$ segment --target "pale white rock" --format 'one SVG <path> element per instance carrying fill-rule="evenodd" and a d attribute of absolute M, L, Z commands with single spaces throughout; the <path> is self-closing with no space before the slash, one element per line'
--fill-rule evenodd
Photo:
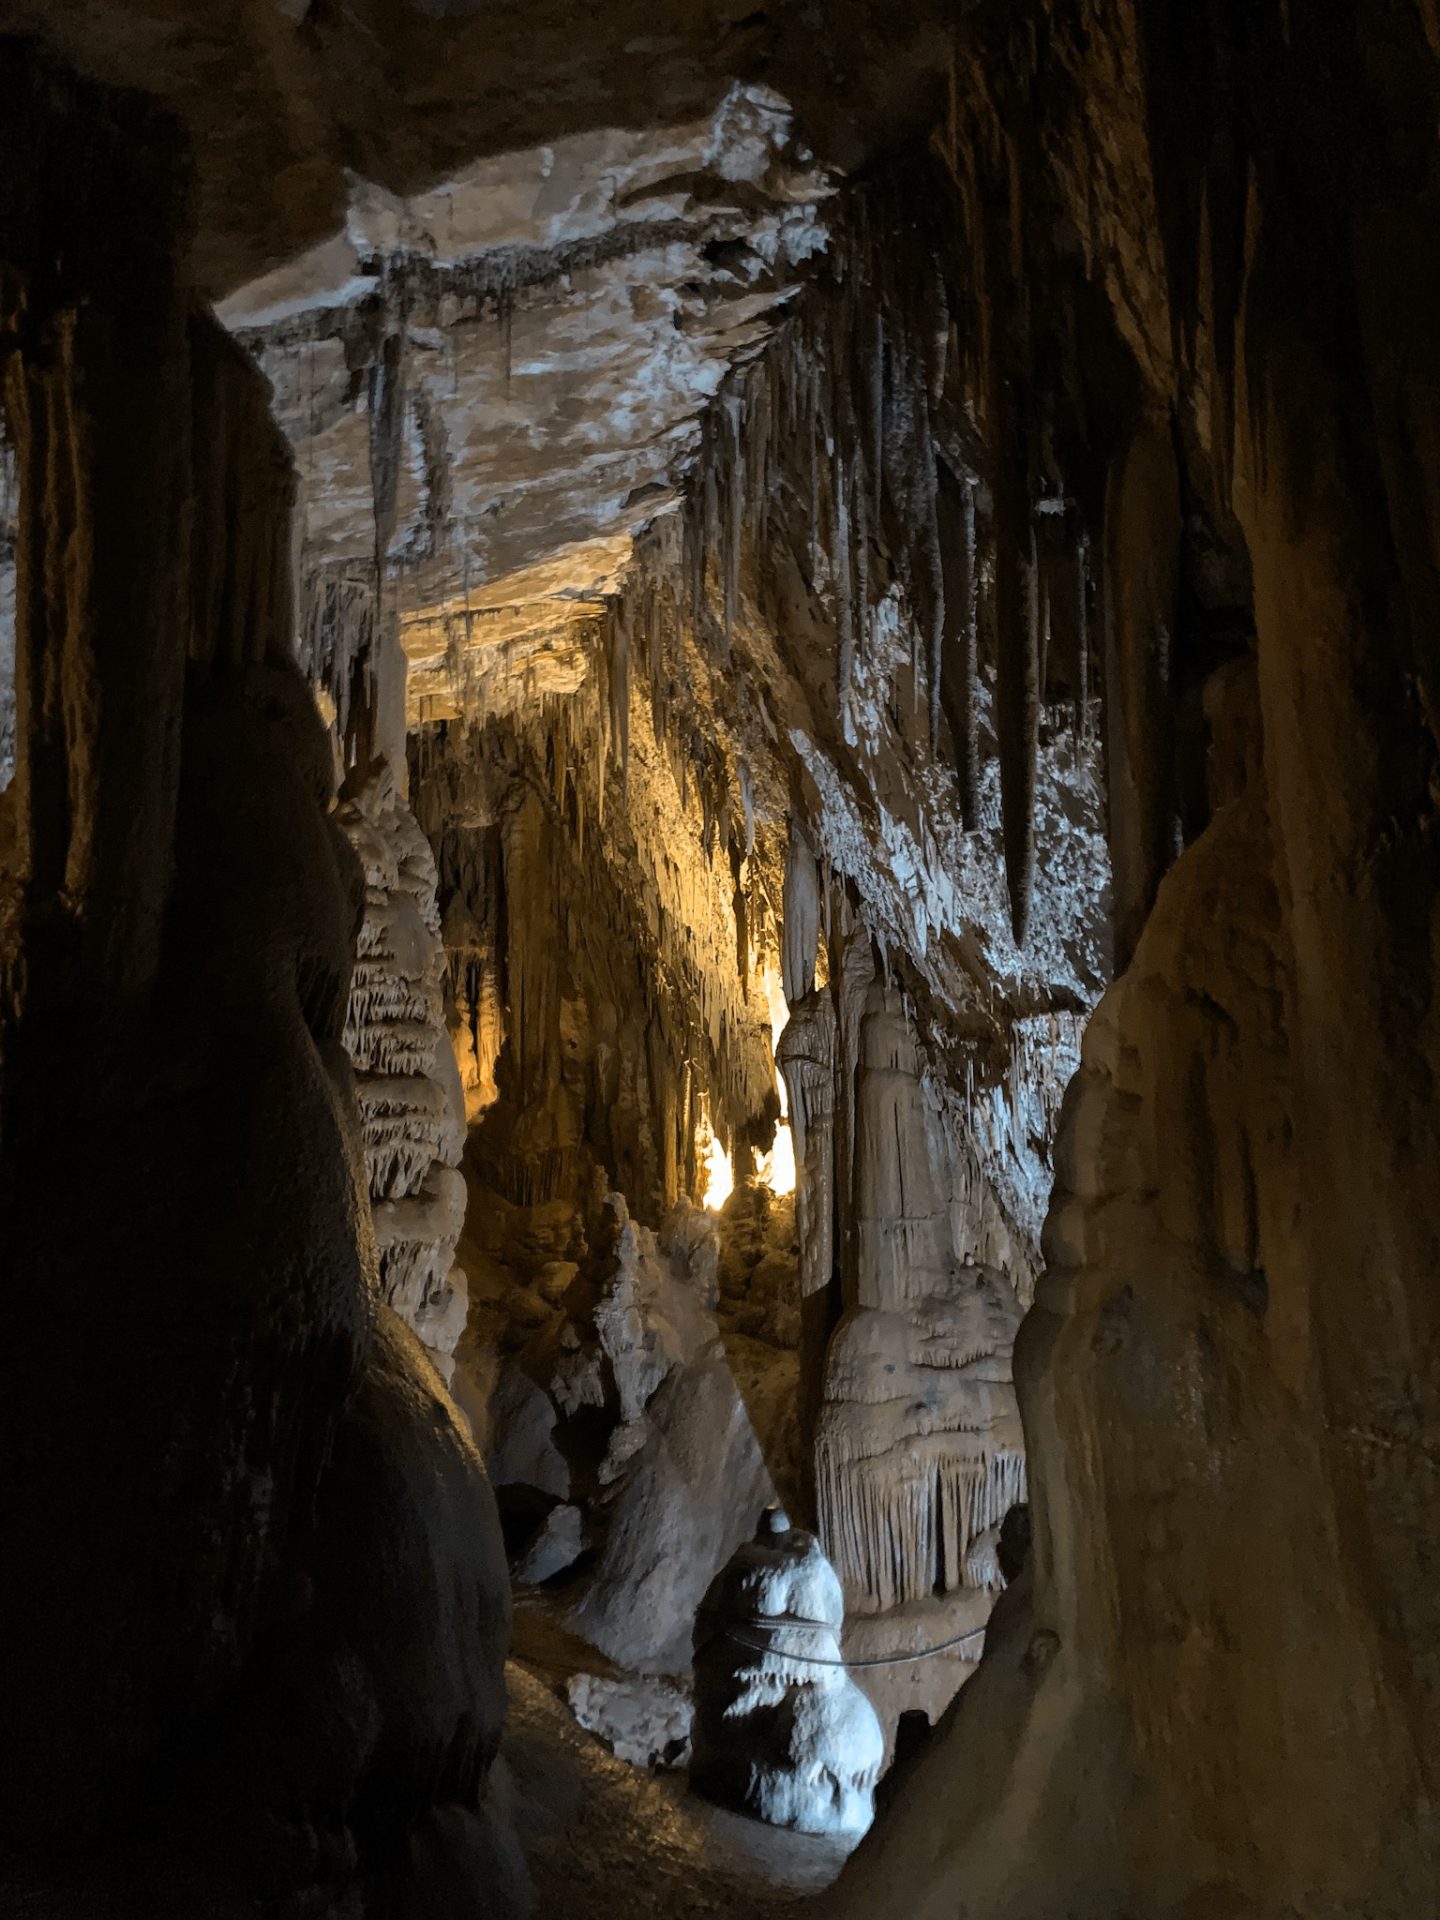
<path fill-rule="evenodd" d="M 490 1442 L 487 1464 L 490 1479 L 497 1488 L 515 1485 L 531 1487 L 564 1502 L 571 1496 L 571 1470 L 554 1441 L 558 1411 L 549 1395 L 512 1362 L 502 1368 L 490 1401 L 488 1415 Z"/>
<path fill-rule="evenodd" d="M 751 1421 L 718 1336 L 693 1359 L 671 1370 L 648 1405 L 642 1439 L 620 1475 L 607 1512 L 607 1530 L 588 1589 L 569 1617 L 573 1628 L 616 1662 L 645 1672 L 674 1672 L 684 1666 L 695 1612 L 714 1573 L 749 1531 L 755 1511 L 773 1496 L 770 1479 Z"/>
<path fill-rule="evenodd" d="M 840 1647 L 845 1611 L 842 1587 L 813 1533 L 791 1528 L 784 1513 L 772 1507 L 763 1514 L 754 1538 L 739 1549 L 706 1593 L 694 1630 L 695 1709 L 691 1779 L 697 1791 L 771 1824 L 818 1834 L 863 1835 L 873 1819 L 873 1792 L 885 1755 L 885 1739 L 874 1708 L 845 1670 Z"/>
<path fill-rule="evenodd" d="M 660 1676 L 632 1675 L 608 1676 L 580 1672 L 569 1677 L 565 1696 L 576 1721 L 620 1758 L 633 1765 L 654 1770 L 684 1767 L 689 1761 L 693 1708 L 689 1694 L 673 1681 Z"/>
<path fill-rule="evenodd" d="M 436 897 L 437 877 L 431 850 L 399 793 L 390 763 L 381 761 L 348 788 L 336 817 L 361 862 L 367 892 L 344 1029 L 346 1049 L 354 1066 L 382 1286 L 386 1299 L 419 1335 L 447 1383 L 466 1317 L 464 1274 L 454 1275 L 454 1251 L 464 1223 L 466 1192 L 458 1167 L 464 1140 L 464 1101 L 443 1012 L 444 955 Z"/>

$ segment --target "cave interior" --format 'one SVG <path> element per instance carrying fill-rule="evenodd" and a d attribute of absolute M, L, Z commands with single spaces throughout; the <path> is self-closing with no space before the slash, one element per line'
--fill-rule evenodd
<path fill-rule="evenodd" d="M 33 1920 L 800 1920 L 1427 1920 L 1440 1910 L 1440 18 L 1431 0 L 813 0 L 815 4 L 529 0 L 0 0 L 0 1266 L 11 1287 L 3 1354 L 4 1911 Z"/>

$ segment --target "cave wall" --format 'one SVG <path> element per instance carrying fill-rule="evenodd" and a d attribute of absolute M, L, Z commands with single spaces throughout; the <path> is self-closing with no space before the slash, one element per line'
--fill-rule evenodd
<path fill-rule="evenodd" d="M 983 1668 L 846 1892 L 857 1913 L 905 1888 L 927 1910 L 1400 1915 L 1434 1879 L 1434 647 L 1434 20 L 1427 4 L 1054 2 L 946 23 L 905 120 L 951 99 L 924 176 L 897 170 L 813 272 L 822 296 L 774 324 L 779 287 L 730 287 L 712 409 L 686 414 L 677 452 L 616 486 L 636 566 L 592 553 L 581 612 L 493 651 L 529 687 L 574 694 L 594 669 L 608 761 L 634 707 L 623 663 L 659 651 L 657 736 L 737 738 L 723 785 L 785 841 L 796 827 L 832 869 L 794 904 L 861 922 L 863 961 L 909 1001 L 907 1037 L 1013 1237 L 1012 1284 L 1029 1292 L 1059 1084 L 1103 975 L 1096 766 L 1103 752 L 1117 958 L 1125 970 L 1092 1028 L 1065 1121 L 1043 1275 L 1015 1363 L 1036 1509 L 1034 1566 L 1004 1602 Z M 229 136 L 200 143 L 212 230 L 198 275 L 180 260 L 174 131 L 101 95 L 70 96 L 7 46 L 6 437 L 19 488 L 4 504 L 0 583 L 14 551 L 14 777 L 5 791 L 0 1199 L 8 1249 L 45 1302 L 112 1280 L 59 1385 L 51 1328 L 27 1304 L 10 1355 L 18 1528 L 43 1576 L 8 1624 L 23 1664 L 20 1800 L 176 1754 L 175 1725 L 203 1725 L 283 1600 L 271 1576 L 312 1550 L 303 1490 L 362 1403 L 449 1434 L 442 1401 L 392 1389 L 398 1332 L 381 1311 L 339 1025 L 358 898 L 327 817 L 331 763 L 289 667 L 288 463 L 193 297 L 273 261 L 258 225 L 311 239 L 339 218 L 338 164 L 365 136 L 324 116 L 316 73 L 349 32 L 320 21 L 300 52 L 215 102 Z M 423 560 L 451 480 L 435 418 L 395 400 L 411 347 L 447 371 L 443 298 L 406 340 L 393 324 L 300 328 L 288 403 L 344 442 L 363 539 L 339 542 L 302 588 L 309 664 L 354 632 L 389 633 L 385 567 Z M 859 1092 L 842 1078 L 830 1109 L 840 1224 L 827 1254 L 807 1175 L 816 1345 L 863 1275 L 859 1228 L 899 1217 L 847 1206 L 864 1166 Z M 478 683 L 473 616 L 502 629 L 512 603 L 474 605 L 462 558 L 439 611 L 415 598 L 416 653 L 457 718 Z M 54 20 L 87 66 L 155 57 L 155 87 L 182 95 L 215 42 L 97 31 L 90 6 Z M 400 187 L 453 149 L 465 95 L 430 142 L 397 110 L 375 169 Z M 127 1224 L 120 1249 L 73 1220 L 76 1101 L 85 1137 L 116 1143 L 94 1174 L 95 1213 Z M 306 123 L 325 128 L 314 170 L 263 167 L 236 131 L 248 103 L 289 158 Z M 370 252 L 327 265 L 394 291 L 379 262 L 401 232 L 382 190 Z M 430 289 L 483 306 L 505 383 L 507 282 Z M 173 1274 L 194 1273 L 205 1309 L 174 1366 Z M 661 97 L 679 115 L 705 90 L 680 36 Z M 110 1395 L 118 1357 L 147 1423 L 117 1442 Z M 131 1534 L 126 1490 L 159 1484 L 183 1493 Z M 232 219 L 236 165 L 284 184 Z M 180 1563 L 205 1607 L 152 1592 L 156 1567 Z M 744 237 L 700 224 L 670 238 L 692 257 Z M 681 510 L 655 529 L 628 502 L 654 484 Z M 253 868 L 273 840 L 293 854 L 293 887 Z M 101 1620 L 82 1540 L 116 1571 Z M 485 1739 L 440 1775 L 477 1791 Z M 348 671 L 330 687 L 340 736 L 350 740 Z M 618 97 L 602 88 L 559 113 L 568 126 Z M 502 1067 L 475 1049 L 476 1107 Z M 860 1038 L 855 1010 L 837 1015 L 837 1058 Z M 191 1204 L 221 1188 L 241 1225 Z M 499 114 L 487 141 L 544 118 Z"/>
<path fill-rule="evenodd" d="M 334 819 L 332 753 L 292 654 L 292 462 L 256 372 L 196 296 L 184 263 L 189 165 L 179 130 L 144 100 L 79 83 L 24 42 L 0 47 L 3 407 L 15 472 L 15 773 L 0 799 L 0 1239 L 15 1290 L 4 1355 L 5 1532 L 19 1577 L 5 1582 L 7 1880 L 69 1912 L 130 1898 L 176 1910 L 250 1910 L 255 1902 L 454 1901 L 462 1876 L 492 1874 L 499 1912 L 525 1911 L 524 1870 L 487 1797 L 501 1719 L 509 1596 L 494 1506 L 479 1460 L 418 1346 L 380 1300 L 353 1079 L 341 1039 L 363 895 L 358 866 Z M 401 1643 L 429 1648 L 405 1669 L 393 1656 Z M 53 1312 L 65 1300 L 73 1323 L 58 1342 Z"/>
<path fill-rule="evenodd" d="M 1110 384 L 1067 396 L 1114 574 L 1107 637 L 1111 824 L 1124 972 L 1092 1019 L 1062 1125 L 1043 1276 L 1016 1350 L 1036 1527 L 1033 1567 L 1001 1606 L 982 1666 L 893 1815 L 852 1864 L 843 1911 L 880 1912 L 899 1886 L 917 1914 L 1406 1915 L 1424 1908 L 1436 1883 L 1435 1461 L 1435 727 L 1431 680 L 1434 382 L 1422 367 L 1416 316 L 1434 280 L 1435 25 L 1423 8 L 1213 7 L 1200 9 L 1053 7 L 1019 22 L 976 22 L 953 139 L 960 171 L 991 168 L 1021 208 L 1031 312 L 1064 303 L 1112 363 Z M 1197 703 L 1209 760 L 1202 794 L 1183 772 Z M 1253 624 L 1234 590 L 1249 575 Z"/>

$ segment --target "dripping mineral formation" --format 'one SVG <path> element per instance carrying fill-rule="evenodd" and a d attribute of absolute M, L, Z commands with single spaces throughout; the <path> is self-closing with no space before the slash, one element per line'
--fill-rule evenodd
<path fill-rule="evenodd" d="M 3 1363 L 7 1824 L 0 1906 L 72 1920 L 111 1910 L 507 1919 L 538 1913 L 766 1915 L 819 1891 L 844 1919 L 1415 1920 L 1438 1885 L 1436 1077 L 1437 554 L 1440 31 L 1420 0 L 1011 1 L 828 0 L 800 9 L 533 2 L 521 20 L 465 0 L 0 1 L 0 1262 L 12 1284 Z M 756 1542 L 755 1514 L 774 1500 L 799 1524 Z"/>
<path fill-rule="evenodd" d="M 465 1185 L 459 1170 L 465 1114 L 457 1064 L 443 1017 L 444 948 L 441 942 L 433 856 L 412 815 L 397 794 L 393 772 L 384 763 L 354 785 L 338 811 L 339 822 L 361 863 L 366 893 L 344 1030 L 345 1047 L 354 1067 L 383 1296 L 417 1333 L 446 1377 L 467 1313 L 464 1273 L 454 1270 L 453 1257 L 465 1213 Z"/>
<path fill-rule="evenodd" d="M 699 1791 L 775 1825 L 810 1833 L 864 1833 L 873 1818 L 873 1790 L 884 1756 L 884 1739 L 873 1708 L 846 1671 L 839 1650 L 844 1601 L 839 1582 L 813 1534 L 792 1527 L 782 1508 L 767 1508 L 752 1541 L 742 1546 L 713 1582 L 701 1606 L 695 1632 L 696 1705 L 691 1779 Z"/>

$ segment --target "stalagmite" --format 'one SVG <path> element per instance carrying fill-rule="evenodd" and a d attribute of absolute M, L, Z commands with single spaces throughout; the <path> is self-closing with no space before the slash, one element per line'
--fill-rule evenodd
<path fill-rule="evenodd" d="M 1021 1309 L 1007 1278 L 956 1257 L 947 1206 L 937 1186 L 925 1099 L 909 1025 L 897 995 L 876 983 L 866 997 L 857 1074 L 855 1162 L 856 1262 L 854 1292 L 828 1351 L 816 1451 L 820 1531 L 854 1607 L 881 1612 L 915 1601 L 964 1591 L 974 1542 L 998 1525 L 1009 1505 L 1024 1496 L 1024 1455 L 1008 1357 Z"/>
<path fill-rule="evenodd" d="M 786 1513 L 773 1506 L 762 1515 L 754 1539 L 740 1548 L 706 1592 L 696 1623 L 692 1782 L 697 1791 L 774 1825 L 809 1833 L 864 1833 L 873 1819 L 873 1790 L 884 1756 L 884 1739 L 873 1708 L 845 1670 L 839 1654 L 845 1598 L 814 1534 L 790 1526 Z"/>

